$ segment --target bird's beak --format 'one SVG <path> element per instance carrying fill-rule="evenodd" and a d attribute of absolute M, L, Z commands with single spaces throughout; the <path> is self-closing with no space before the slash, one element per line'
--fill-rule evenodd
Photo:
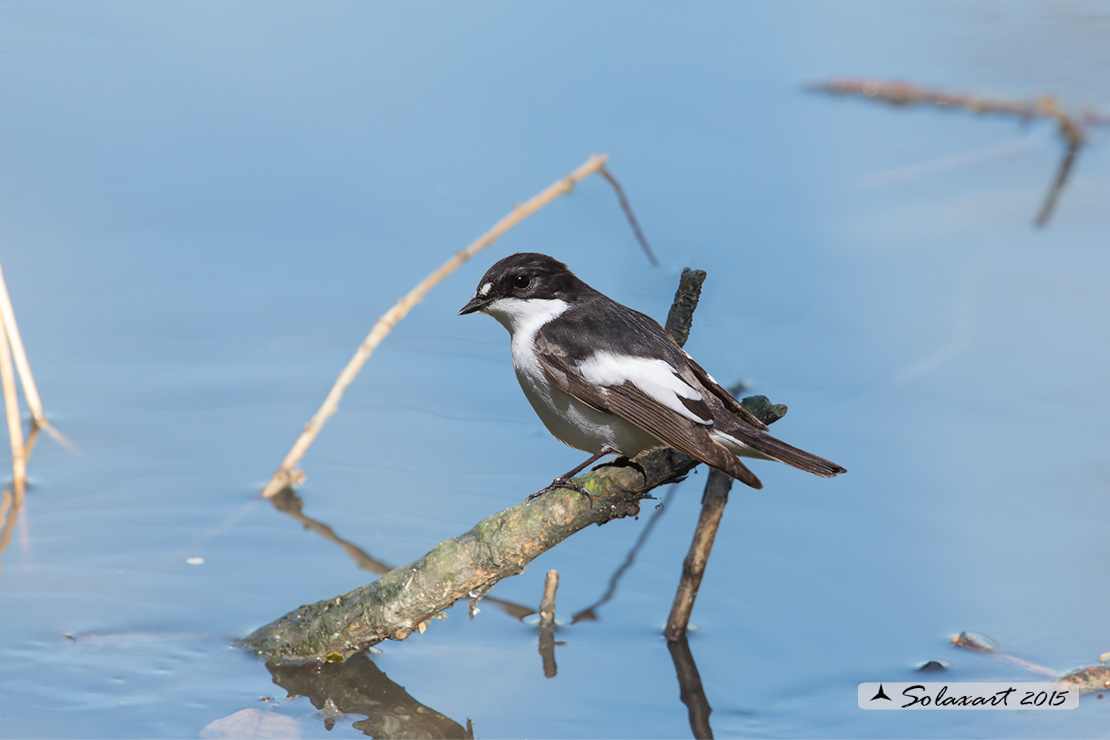
<path fill-rule="evenodd" d="M 466 315 L 483 309 L 490 303 L 490 299 L 474 296 L 458 313 L 458 315 Z"/>

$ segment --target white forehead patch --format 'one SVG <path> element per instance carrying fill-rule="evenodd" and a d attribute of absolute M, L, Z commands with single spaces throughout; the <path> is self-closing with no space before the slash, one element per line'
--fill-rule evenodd
<path fill-rule="evenodd" d="M 492 288 L 492 282 L 487 282 L 481 285 L 477 293 L 479 297 L 486 297 L 490 292 Z"/>
<path fill-rule="evenodd" d="M 692 421 L 707 426 L 712 424 L 712 420 L 703 419 L 692 412 L 681 402 L 680 398 L 702 401 L 702 395 L 679 378 L 672 367 L 665 360 L 620 355 L 602 351 L 592 355 L 577 367 L 587 381 L 601 386 L 619 386 L 629 381 L 654 400 Z"/>

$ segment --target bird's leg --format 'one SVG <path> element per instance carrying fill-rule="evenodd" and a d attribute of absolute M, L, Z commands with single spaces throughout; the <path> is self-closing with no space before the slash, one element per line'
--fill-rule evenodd
<path fill-rule="evenodd" d="M 592 508 L 592 495 L 582 486 L 569 482 L 572 478 L 584 469 L 606 455 L 613 454 L 617 451 L 606 445 L 588 459 L 571 470 L 557 477 L 546 487 L 528 496 L 526 500 L 532 500 L 550 491 L 560 488 L 574 490 L 587 497 Z"/>

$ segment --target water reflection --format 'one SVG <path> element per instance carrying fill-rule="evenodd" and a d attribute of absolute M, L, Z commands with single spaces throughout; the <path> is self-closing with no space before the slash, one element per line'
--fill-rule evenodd
<path fill-rule="evenodd" d="M 680 689 L 680 699 L 687 708 L 692 735 L 699 740 L 713 737 L 708 717 L 712 711 L 705 694 L 703 685 L 686 636 L 682 634 L 678 639 L 666 641 L 673 661 Z"/>
<path fill-rule="evenodd" d="M 316 664 L 298 664 L 266 663 L 274 682 L 292 696 L 306 696 L 317 709 L 325 712 L 325 723 L 329 718 L 334 723 L 334 713 L 365 715 L 366 719 L 354 722 L 353 727 L 374 738 L 473 738 L 469 719 L 466 727 L 416 700 L 402 687 L 392 681 L 365 654 L 355 656 L 343 662 Z"/>
<path fill-rule="evenodd" d="M 286 486 L 269 499 L 276 509 L 298 521 L 307 529 L 340 546 L 347 555 L 362 569 L 380 575 L 390 572 L 395 567 L 370 555 L 360 547 L 339 536 L 332 527 L 303 513 L 304 502 L 290 487 Z M 535 609 L 509 601 L 486 595 L 482 600 L 495 606 L 519 621 L 536 613 Z"/>

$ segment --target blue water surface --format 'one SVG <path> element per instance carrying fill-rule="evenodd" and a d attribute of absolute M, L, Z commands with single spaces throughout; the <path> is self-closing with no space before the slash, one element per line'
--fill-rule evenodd
<path fill-rule="evenodd" d="M 375 319 L 426 274 L 520 203 L 597 152 L 607 153 L 662 264 L 648 263 L 605 181 L 591 177 L 451 275 L 400 323 L 366 366 L 304 461 L 303 513 L 388 566 L 403 564 L 522 498 L 583 458 L 549 437 L 516 387 L 504 330 L 485 316 L 455 316 L 490 263 L 517 250 L 549 252 L 612 297 L 662 320 L 684 265 L 709 272 L 688 350 L 717 377 L 791 406 L 776 433 L 849 468 L 833 481 L 754 462 L 765 490 L 734 489 L 698 599 L 690 641 L 716 737 L 1107 737 L 1107 705 L 1090 694 L 1071 712 L 863 712 L 855 703 L 858 682 L 919 680 L 918 664 L 942 660 L 950 680 L 1044 681 L 1045 673 L 949 644 L 964 629 L 991 636 L 1006 654 L 1056 673 L 1093 663 L 1107 650 L 1103 572 L 1110 483 L 1110 314 L 1106 129 L 1093 128 L 1046 228 L 1033 225 L 1064 151 L 1052 124 L 892 107 L 804 92 L 804 83 L 840 75 L 897 79 L 1019 100 L 1052 91 L 1066 108 L 1110 107 L 1104 2 L 958 2 L 479 4 L 16 2 L 0 6 L 0 260 L 48 416 L 78 451 L 41 437 L 28 467 L 32 484 L 0 556 L 0 734 L 9 737 L 421 736 L 429 725 L 381 719 L 291 692 L 232 640 L 301 605 L 344 592 L 375 578 L 335 542 L 265 503 L 257 494 Z M 475 737 L 691 737 L 691 724 L 662 631 L 699 510 L 704 469 L 678 486 L 664 508 L 577 534 L 490 594 L 534 609 L 547 569 L 560 571 L 559 615 L 566 620 L 597 601 L 649 522 L 654 526 L 611 600 L 557 634 L 557 676 L 544 677 L 535 628 L 488 602 L 472 622 L 460 604 L 423 634 L 377 646 L 370 665 L 456 735 L 470 723 Z"/>

